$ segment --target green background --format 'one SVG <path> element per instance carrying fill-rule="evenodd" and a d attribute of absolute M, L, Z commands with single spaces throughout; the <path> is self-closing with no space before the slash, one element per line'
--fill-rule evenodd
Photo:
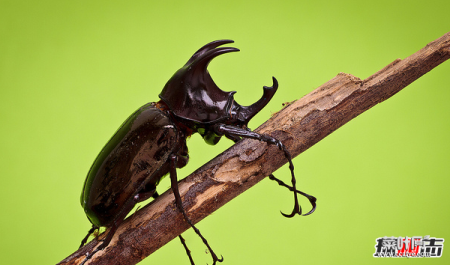
<path fill-rule="evenodd" d="M 271 76 L 276 76 L 280 83 L 280 88 L 270 104 L 251 121 L 250 127 L 255 128 L 280 109 L 282 103 L 300 98 L 342 71 L 364 79 L 396 59 L 407 57 L 450 30 L 450 1 L 219 1 L 10 1 L 0 0 L 0 173 L 1 179 L 0 264 L 55 264 L 76 250 L 90 226 L 79 203 L 79 197 L 86 174 L 99 151 L 128 115 L 145 103 L 158 100 L 158 95 L 167 80 L 201 46 L 215 39 L 233 38 L 241 52 L 221 56 L 210 65 L 209 69 L 218 86 L 227 91 L 237 90 L 236 99 L 242 105 L 251 104 L 261 96 L 263 85 L 271 85 Z M 433 236 L 450 240 L 450 219 L 449 166 L 450 62 L 445 62 L 387 101 L 364 113 L 317 144 L 294 160 L 300 189 L 318 197 L 318 209 L 312 216 L 286 219 L 278 211 L 288 212 L 292 206 L 292 194 L 268 180 L 263 181 L 201 222 L 198 226 L 216 252 L 225 258 L 224 264 L 233 264 L 425 263 L 449 264 L 450 256 L 448 242 L 444 243 L 443 257 L 439 259 L 376 259 L 372 257 L 376 238 L 386 236 Z M 189 165 L 178 174 L 184 177 L 232 144 L 225 139 L 217 146 L 208 146 L 196 135 L 188 141 L 191 159 Z M 141 264 L 190 264 L 177 238 L 146 259 Z M 212 263 L 200 239 L 190 229 L 185 236 L 197 264 Z M 289 182 L 289 173 L 286 165 L 275 175 Z M 160 192 L 170 187 L 166 179 L 161 185 Z"/>

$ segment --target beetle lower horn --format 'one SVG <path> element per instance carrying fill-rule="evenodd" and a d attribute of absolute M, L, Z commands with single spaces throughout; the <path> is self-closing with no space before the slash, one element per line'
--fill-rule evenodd
<path fill-rule="evenodd" d="M 238 116 L 238 120 L 242 121 L 245 125 L 261 110 L 265 107 L 272 98 L 277 90 L 278 88 L 278 82 L 276 78 L 272 76 L 273 84 L 271 87 L 264 86 L 263 89 L 263 95 L 258 101 L 253 104 L 249 106 L 240 106 L 240 108 Z"/>

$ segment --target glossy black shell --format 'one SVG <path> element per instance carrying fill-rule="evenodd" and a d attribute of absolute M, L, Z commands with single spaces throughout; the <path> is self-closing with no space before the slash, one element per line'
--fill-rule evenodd
<path fill-rule="evenodd" d="M 124 218 L 131 209 L 127 209 L 127 205 L 134 206 L 134 202 L 130 202 L 137 193 L 145 191 L 154 191 L 161 178 L 169 172 L 168 156 L 173 153 L 180 153 L 187 157 L 187 149 L 183 133 L 179 131 L 168 115 L 156 107 L 154 103 L 150 103 L 141 107 L 128 118 L 104 147 L 89 170 L 81 196 L 81 203 L 89 220 L 97 227 L 109 225 L 119 218 Z"/>
<path fill-rule="evenodd" d="M 198 50 L 181 69 L 179 69 L 167 83 L 160 94 L 161 101 L 157 103 L 149 103 L 140 108 L 126 120 L 102 150 L 94 162 L 85 181 L 81 197 L 81 204 L 88 218 L 95 227 L 110 226 L 116 221 L 121 222 L 139 199 L 135 197 L 144 194 L 148 195 L 154 192 L 161 178 L 170 171 L 169 155 L 177 156 L 177 168 L 183 167 L 188 161 L 186 142 L 186 137 L 192 133 L 199 132 L 208 144 L 216 144 L 221 138 L 223 134 L 217 134 L 213 126 L 218 123 L 231 125 L 241 128 L 246 128 L 248 121 L 268 103 L 278 88 L 277 80 L 273 78 L 273 87 L 263 87 L 263 96 L 256 102 L 249 106 L 242 106 L 235 102 L 233 96 L 234 92 L 225 92 L 218 88 L 207 71 L 208 63 L 218 55 L 239 50 L 231 47 L 217 47 L 224 44 L 234 42 L 230 40 L 220 40 L 209 43 Z"/>

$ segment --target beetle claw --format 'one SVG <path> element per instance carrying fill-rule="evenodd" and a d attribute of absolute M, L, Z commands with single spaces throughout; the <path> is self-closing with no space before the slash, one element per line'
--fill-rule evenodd
<path fill-rule="evenodd" d="M 213 265 L 215 265 L 217 261 L 218 262 L 223 262 L 224 259 L 222 255 L 221 256 L 220 260 L 219 257 L 218 259 L 216 255 L 213 260 Z"/>
<path fill-rule="evenodd" d="M 213 265 L 217 262 L 223 262 L 223 259 L 224 261 L 222 254 L 220 259 L 216 257 L 216 260 L 213 261 Z"/>
<path fill-rule="evenodd" d="M 280 211 L 280 212 L 283 216 L 287 218 L 291 218 L 295 216 L 295 215 L 298 213 L 294 211 L 290 214 L 289 215 L 284 213 Z M 301 211 L 300 212 L 301 214 Z"/>
<path fill-rule="evenodd" d="M 281 213 L 282 215 L 287 218 L 291 218 L 295 216 L 297 214 L 302 215 L 302 210 L 299 204 L 298 203 L 297 199 L 294 206 L 294 208 L 291 214 L 288 215 L 283 213 L 282 211 Z"/>
<path fill-rule="evenodd" d="M 313 196 L 309 195 L 308 196 L 304 196 L 308 198 L 312 206 L 312 209 L 307 213 L 302 215 L 305 216 L 312 214 L 316 209 L 316 203 L 317 199 Z"/>
<path fill-rule="evenodd" d="M 214 255 L 213 260 L 213 265 L 215 265 L 217 261 L 218 262 L 223 262 L 224 259 L 222 255 L 221 256 L 220 260 L 216 255 Z"/>

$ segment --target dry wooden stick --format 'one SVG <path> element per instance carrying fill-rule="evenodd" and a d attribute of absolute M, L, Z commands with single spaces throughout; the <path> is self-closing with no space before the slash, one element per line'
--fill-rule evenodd
<path fill-rule="evenodd" d="M 341 73 L 309 94 L 287 106 L 255 131 L 261 133 L 269 134 L 283 142 L 294 157 L 307 149 L 344 124 L 373 106 L 387 99 L 450 57 L 450 32 L 403 60 L 398 59 L 368 78 L 363 80 L 348 74 Z M 233 146 L 178 183 L 183 201 L 183 205 L 194 224 L 201 220 L 235 197 L 254 185 L 287 162 L 282 152 L 275 147 L 255 140 L 246 139 Z M 155 201 L 146 206 L 122 223 L 107 248 L 97 253 L 87 264 L 135 264 L 149 255 L 189 228 L 175 205 L 173 193 L 170 189 Z M 88 244 L 65 259 L 58 264 L 79 264 L 84 258 L 86 253 L 92 251 L 100 242 L 95 239 Z"/>

